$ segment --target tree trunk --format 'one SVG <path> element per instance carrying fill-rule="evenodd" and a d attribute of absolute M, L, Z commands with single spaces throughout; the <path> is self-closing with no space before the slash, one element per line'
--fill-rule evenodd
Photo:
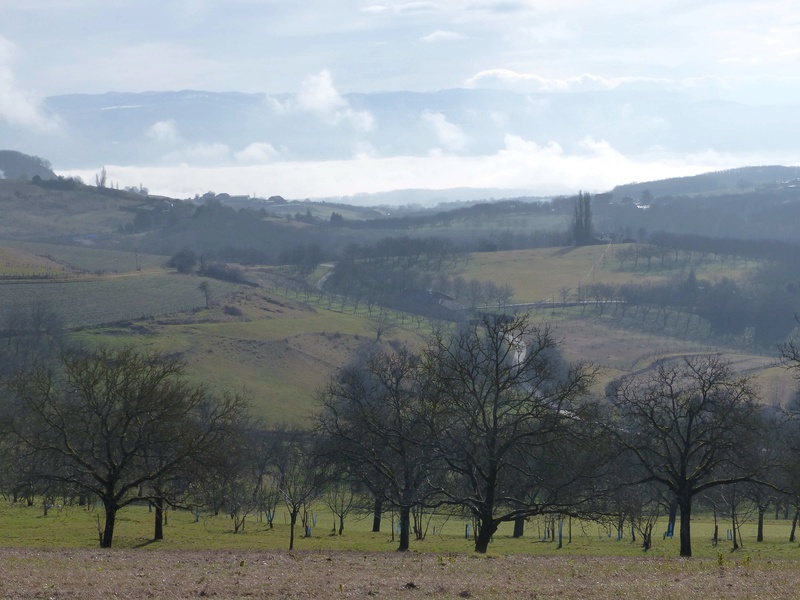
<path fill-rule="evenodd" d="M 516 517 L 514 523 L 513 538 L 519 538 L 523 537 L 524 533 L 525 517 L 521 515 Z"/>
<path fill-rule="evenodd" d="M 792 525 L 789 541 L 793 544 L 795 541 L 795 536 L 798 520 L 800 517 L 800 509 L 796 509 Z"/>
<path fill-rule="evenodd" d="M 408 551 L 410 542 L 410 506 L 401 506 L 399 512 L 400 540 L 398 550 L 400 552 Z"/>
<path fill-rule="evenodd" d="M 154 516 L 154 541 L 163 540 L 163 497 L 158 497 L 154 499 L 153 504 L 155 509 Z"/>
<path fill-rule="evenodd" d="M 344 516 L 342 513 L 339 517 L 339 523 L 338 534 L 340 537 L 343 533 L 344 527 Z"/>
<path fill-rule="evenodd" d="M 680 515 L 680 557 L 692 557 L 691 540 L 691 532 L 690 525 L 692 498 L 690 496 L 678 499 L 678 504 Z"/>
<path fill-rule="evenodd" d="M 572 542 L 572 517 L 570 514 L 568 524 L 568 543 L 571 544 Z"/>
<path fill-rule="evenodd" d="M 111 501 L 104 501 L 105 517 L 105 522 L 100 544 L 101 548 L 111 548 L 112 546 L 117 506 Z"/>
<path fill-rule="evenodd" d="M 675 524 L 678 510 L 678 503 L 676 497 L 670 502 L 669 512 L 668 531 L 674 535 L 675 528 Z"/>
<path fill-rule="evenodd" d="M 714 505 L 713 509 L 714 527 L 714 532 L 712 540 L 713 545 L 715 548 L 718 544 L 719 537 L 718 539 L 719 530 L 716 507 Z"/>
<path fill-rule="evenodd" d="M 764 522 L 766 507 L 758 507 L 758 523 L 757 538 L 757 542 L 763 542 L 764 536 Z"/>
<path fill-rule="evenodd" d="M 295 534 L 295 527 L 297 520 L 299 509 L 293 509 L 290 514 L 290 541 L 289 550 L 293 549 Z"/>
<path fill-rule="evenodd" d="M 490 541 L 497 528 L 497 524 L 493 522 L 492 516 L 484 515 L 479 518 L 480 525 L 478 533 L 475 539 L 475 551 L 484 554 L 487 552 Z"/>
<path fill-rule="evenodd" d="M 381 525 L 382 505 L 382 500 L 376 497 L 375 499 L 373 513 L 373 522 L 372 533 L 379 533 Z"/>

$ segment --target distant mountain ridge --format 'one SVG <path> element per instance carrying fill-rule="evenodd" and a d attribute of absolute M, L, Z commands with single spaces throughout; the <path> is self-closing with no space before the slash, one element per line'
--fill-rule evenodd
<path fill-rule="evenodd" d="M 627 196 L 637 201 L 643 194 L 648 193 L 653 197 L 676 196 L 691 194 L 709 194 L 735 190 L 742 190 L 790 182 L 800 179 L 800 167 L 791 166 L 770 165 L 766 166 L 752 166 L 713 172 L 692 176 L 680 177 L 654 181 L 631 183 L 615 186 L 612 191 L 613 197 L 618 200 Z"/>
<path fill-rule="evenodd" d="M 567 153 L 580 153 L 585 139 L 603 140 L 620 153 L 631 156 L 657 148 L 676 153 L 706 152 L 710 147 L 722 153 L 759 153 L 792 152 L 800 133 L 800 110 L 796 103 L 764 107 L 692 98 L 685 94 L 648 91 L 613 91 L 570 93 L 530 93 L 475 89 L 453 89 L 431 92 L 344 93 L 325 103 L 293 94 L 218 93 L 193 90 L 163 92 L 117 93 L 54 96 L 45 99 L 45 107 L 60 124 L 58 133 L 25 131 L 0 120 L 0 136 L 5 145 L 31 154 L 48 156 L 59 169 L 97 168 L 103 164 L 138 165 L 251 161 L 253 144 L 282 160 L 319 160 L 348 159 L 363 151 L 380 157 L 423 156 L 437 148 L 463 155 L 491 154 L 504 148 L 509 134 L 543 146 L 555 142 Z M 444 125 L 453 136 L 442 136 L 436 128 Z"/>
<path fill-rule="evenodd" d="M 618 202 L 628 199 L 639 201 L 656 198 L 725 193 L 778 186 L 800 181 L 800 166 L 764 165 L 709 172 L 697 175 L 622 184 L 600 194 L 612 201 Z M 492 188 L 451 188 L 438 190 L 424 189 L 405 189 L 374 193 L 366 193 L 340 197 L 326 197 L 314 199 L 318 203 L 345 206 L 399 207 L 405 210 L 424 207 L 431 208 L 490 201 L 512 199 L 526 201 L 547 200 L 546 196 L 533 196 L 523 190 Z M 49 160 L 14 150 L 0 150 L 0 178 L 30 180 L 36 177 L 47 180 L 57 178 Z M 236 197 L 239 205 L 248 205 L 247 196 Z M 230 195 L 222 191 L 218 197 L 225 204 Z"/>

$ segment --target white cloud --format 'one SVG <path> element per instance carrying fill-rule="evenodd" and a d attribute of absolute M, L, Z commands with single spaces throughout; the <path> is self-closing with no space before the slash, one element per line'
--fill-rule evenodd
<path fill-rule="evenodd" d="M 559 78 L 542 76 L 534 73 L 528 73 L 502 68 L 483 70 L 469 77 L 463 84 L 468 88 L 499 88 L 522 92 L 546 93 L 613 90 L 625 87 L 648 89 L 683 90 L 705 87 L 709 89 L 733 85 L 733 82 L 717 76 L 689 77 L 678 79 L 659 77 L 635 76 L 608 77 L 586 73 L 579 75 Z"/>
<path fill-rule="evenodd" d="M 265 142 L 253 142 L 240 151 L 235 153 L 234 157 L 239 163 L 261 164 L 271 162 L 280 156 L 280 152 L 270 144 Z"/>
<path fill-rule="evenodd" d="M 306 111 L 315 114 L 330 124 L 337 125 L 342 122 L 347 122 L 358 132 L 365 133 L 373 130 L 375 125 L 374 118 L 369 111 L 360 111 L 353 109 L 334 87 L 331 73 L 326 69 L 308 77 L 302 82 L 301 89 L 294 101 L 281 102 L 273 97 L 268 97 L 269 104 L 278 114 L 296 110 Z"/>
<path fill-rule="evenodd" d="M 404 15 L 425 14 L 437 11 L 441 9 L 440 3 L 424 1 L 392 1 L 386 2 L 373 3 L 362 8 L 361 11 L 369 14 L 387 14 Z"/>
<path fill-rule="evenodd" d="M 449 121 L 443 113 L 426 111 L 422 115 L 424 121 L 431 127 L 439 142 L 444 149 L 455 152 L 463 151 L 467 146 L 469 142 L 469 138 L 459 126 Z"/>
<path fill-rule="evenodd" d="M 361 141 L 356 144 L 356 146 L 354 154 L 354 158 L 359 159 L 372 158 L 376 158 L 378 155 L 378 151 L 373 145 L 368 142 Z"/>
<path fill-rule="evenodd" d="M 421 41 L 430 43 L 435 42 L 439 42 L 456 41 L 465 39 L 464 35 L 451 31 L 437 30 L 421 38 Z"/>
<path fill-rule="evenodd" d="M 370 112 L 366 111 L 357 111 L 350 109 L 348 109 L 339 115 L 340 117 L 350 122 L 356 130 L 362 133 L 366 133 L 372 131 L 375 126 L 374 118 Z"/>
<path fill-rule="evenodd" d="M 14 61 L 15 47 L 11 42 L 0 35 L 0 118 L 12 124 L 44 132 L 51 132 L 59 128 L 58 120 L 47 114 L 36 94 L 28 90 L 23 89 L 19 84 L 12 66 Z"/>
<path fill-rule="evenodd" d="M 123 185 L 138 185 L 141 181 L 154 193 L 180 198 L 188 198 L 211 189 L 236 194 L 282 195 L 288 198 L 325 197 L 414 188 L 439 189 L 462 187 L 529 190 L 531 194 L 542 195 L 572 193 L 578 190 L 606 191 L 621 183 L 653 180 L 755 164 L 794 164 L 797 157 L 726 154 L 711 151 L 691 155 L 654 152 L 645 156 L 625 156 L 603 140 L 584 139 L 579 151 L 570 154 L 555 142 L 540 145 L 515 135 L 506 135 L 504 148 L 494 154 L 481 156 L 464 156 L 433 154 L 429 156 L 377 158 L 362 155 L 355 160 L 309 161 L 278 161 L 257 165 L 144 167 L 106 166 L 109 177 Z M 96 170 L 63 172 L 91 180 Z"/>
<path fill-rule="evenodd" d="M 65 65 L 59 70 L 47 69 L 45 73 L 63 86 L 80 89 L 102 91 L 115 90 L 143 91 L 156 90 L 204 89 L 202 82 L 217 79 L 226 69 L 219 59 L 208 57 L 205 49 L 200 46 L 185 45 L 168 39 L 112 46 L 85 57 L 80 64 Z"/>
<path fill-rule="evenodd" d="M 220 143 L 201 143 L 203 142 L 190 145 L 180 150 L 168 153 L 163 157 L 165 162 L 170 163 L 186 163 L 208 165 L 223 163 L 227 161 L 230 157 L 230 149 L 226 144 Z"/>
<path fill-rule="evenodd" d="M 587 74 L 566 78 L 548 78 L 532 73 L 522 73 L 509 69 L 499 68 L 481 71 L 470 77 L 465 83 L 467 88 L 488 87 L 494 87 L 498 86 L 521 90 L 541 92 L 563 92 L 578 88 L 611 89 L 619 85 L 620 81 Z"/>
<path fill-rule="evenodd" d="M 172 144 L 180 142 L 181 138 L 180 134 L 178 130 L 176 121 L 171 119 L 156 122 L 146 130 L 146 135 L 147 137 L 159 143 Z"/>
<path fill-rule="evenodd" d="M 348 105 L 336 90 L 333 85 L 331 73 L 325 69 L 319 73 L 308 77 L 302 83 L 300 92 L 297 97 L 297 102 L 300 109 L 323 114 L 332 114 Z"/>
<path fill-rule="evenodd" d="M 521 27 L 512 31 L 511 38 L 515 43 L 529 45 L 533 43 L 543 46 L 554 44 L 561 44 L 574 41 L 577 37 L 576 31 L 564 20 L 558 20 L 554 21 L 549 21 L 543 24 L 538 24 L 527 27 Z"/>

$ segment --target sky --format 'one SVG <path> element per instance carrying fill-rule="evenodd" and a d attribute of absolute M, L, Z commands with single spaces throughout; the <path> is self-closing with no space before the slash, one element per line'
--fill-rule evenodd
<path fill-rule="evenodd" d="M 177 90 L 235 91 L 270 95 L 294 94 L 292 108 L 346 123 L 356 134 L 383 127 L 373 114 L 350 107 L 345 94 L 391 91 L 429 92 L 451 88 L 498 89 L 540 94 L 594 91 L 661 90 L 695 99 L 717 99 L 763 106 L 800 102 L 800 4 L 782 0 L 605 0 L 302 0 L 0 0 L 0 119 L 16 129 L 56 135 L 61 123 L 44 108 L 45 97 L 58 95 Z M 558 139 L 532 141 L 513 131 L 500 131 L 507 144 L 483 156 L 468 150 L 470 133 L 435 111 L 418 115 L 441 143 L 415 156 L 377 154 L 369 146 L 333 160 L 281 156 L 269 139 L 252 140 L 255 145 L 229 149 L 229 158 L 246 151 L 246 165 L 194 164 L 189 147 L 154 165 L 107 165 L 111 177 L 150 177 L 161 191 L 175 189 L 168 170 L 205 169 L 216 188 L 266 172 L 286 184 L 288 196 L 360 193 L 397 187 L 528 186 L 545 193 L 550 189 L 598 188 L 657 175 L 685 174 L 745 164 L 751 160 L 797 164 L 800 158 L 784 150 L 770 155 L 732 154 L 711 147 L 689 156 L 674 152 L 628 155 L 599 138 L 586 141 L 600 149 L 583 155 L 565 150 Z M 538 183 L 523 177 L 524 170 L 551 173 L 560 185 Z M 178 135 L 175 123 L 153 122 L 152 136 Z M 310 170 L 320 174 L 311 187 L 298 173 Z M 87 173 L 102 164 L 101 159 L 76 171 Z M 211 149 L 220 142 L 211 139 L 204 142 Z"/>

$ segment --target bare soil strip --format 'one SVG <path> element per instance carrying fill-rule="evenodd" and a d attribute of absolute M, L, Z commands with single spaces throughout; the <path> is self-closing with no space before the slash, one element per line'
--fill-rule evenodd
<path fill-rule="evenodd" d="M 0 549 L 0 595 L 4 598 L 243 598 L 488 598 L 685 598 L 708 597 L 743 598 L 794 598 L 800 582 L 800 569 L 796 561 L 771 560 L 760 562 L 723 557 L 721 565 L 717 560 L 683 559 L 496 556 L 336 552 L 329 553 L 247 552 L 228 551 L 66 550 Z"/>

